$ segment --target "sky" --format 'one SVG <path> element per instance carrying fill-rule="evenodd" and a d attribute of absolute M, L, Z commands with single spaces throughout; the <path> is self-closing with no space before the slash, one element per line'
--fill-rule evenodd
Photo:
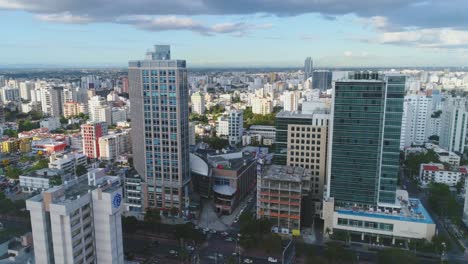
<path fill-rule="evenodd" d="M 143 59 L 145 52 L 155 44 L 170 44 L 173 58 L 187 60 L 189 67 L 301 67 L 306 56 L 312 56 L 316 67 L 327 67 L 468 66 L 468 1 L 462 0 L 231 0 L 0 0 L 0 66 L 33 65 L 98 66 L 125 67 L 129 60 Z"/>

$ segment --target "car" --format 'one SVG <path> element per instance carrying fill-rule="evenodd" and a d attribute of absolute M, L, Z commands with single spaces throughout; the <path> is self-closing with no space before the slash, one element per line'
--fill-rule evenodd
<path fill-rule="evenodd" d="M 187 245 L 187 250 L 189 251 L 193 251 L 194 249 L 194 247 L 189 245 L 188 247 Z"/>
<path fill-rule="evenodd" d="M 247 258 L 243 260 L 243 263 L 249 264 L 253 263 L 253 260 Z"/>
<path fill-rule="evenodd" d="M 223 236 L 228 236 L 228 233 L 225 231 L 220 234 Z"/>
<path fill-rule="evenodd" d="M 279 260 L 273 257 L 268 257 L 268 262 L 273 263 L 277 263 L 278 261 Z"/>
<path fill-rule="evenodd" d="M 169 254 L 174 255 L 176 255 L 178 252 L 175 250 L 171 250 L 170 249 Z"/>
<path fill-rule="evenodd" d="M 213 234 L 214 234 L 218 231 L 214 230 L 210 230 L 209 232 Z"/>
<path fill-rule="evenodd" d="M 203 232 L 209 232 L 211 230 L 209 228 L 205 228 L 204 227 Z"/>
<path fill-rule="evenodd" d="M 235 240 L 234 239 L 230 237 L 228 237 L 224 240 L 227 242 L 231 242 Z"/>

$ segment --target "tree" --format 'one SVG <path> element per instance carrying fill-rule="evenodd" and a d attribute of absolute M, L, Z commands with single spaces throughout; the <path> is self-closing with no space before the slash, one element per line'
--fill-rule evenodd
<path fill-rule="evenodd" d="M 232 256 L 228 256 L 226 259 L 226 262 L 224 263 L 229 264 L 236 264 L 237 262 L 236 263 L 236 259 L 235 257 L 231 255 Z"/>
<path fill-rule="evenodd" d="M 280 236 L 276 234 L 270 234 L 270 235 L 266 237 L 263 241 L 262 245 L 264 249 L 267 253 L 277 254 L 281 253 L 282 247 L 282 241 Z"/>
<path fill-rule="evenodd" d="M 460 194 L 462 189 L 464 185 L 464 183 L 461 179 L 460 181 L 458 181 L 455 187 L 456 187 L 457 193 L 458 194 Z"/>
<path fill-rule="evenodd" d="M 60 117 L 60 123 L 63 125 L 69 124 L 68 123 L 69 120 L 63 116 Z"/>
<path fill-rule="evenodd" d="M 210 145 L 211 148 L 216 149 L 221 149 L 225 148 L 229 146 L 229 141 L 226 139 L 220 138 L 215 136 L 213 137 L 208 137 L 203 139 L 203 141 L 209 145 Z"/>
<path fill-rule="evenodd" d="M 173 206 L 170 210 L 170 214 L 173 216 L 177 216 L 177 215 L 179 212 L 178 208 L 174 207 Z"/>
<path fill-rule="evenodd" d="M 440 161 L 437 155 L 433 150 L 430 150 L 426 153 L 417 153 L 408 155 L 404 163 L 406 167 L 410 170 L 411 175 L 410 176 L 418 174 L 420 169 L 420 165 L 426 163 L 440 163 Z"/>
<path fill-rule="evenodd" d="M 157 209 L 152 209 L 148 208 L 146 211 L 144 218 L 144 223 L 152 225 L 159 224 L 161 220 L 160 211 Z"/>
<path fill-rule="evenodd" d="M 429 188 L 429 197 L 428 201 L 431 208 L 437 214 L 443 217 L 448 217 L 452 219 L 452 221 L 456 222 L 460 221 L 462 212 L 463 210 L 461 205 L 457 202 L 455 197 L 452 194 L 448 186 L 444 184 L 436 183 L 432 183 Z"/>
<path fill-rule="evenodd" d="M 62 184 L 62 180 L 60 176 L 55 176 L 51 177 L 51 178 L 49 182 L 52 186 L 58 186 Z"/>
<path fill-rule="evenodd" d="M 7 178 L 12 179 L 18 179 L 22 172 L 19 168 L 11 166 L 8 166 L 7 165 L 5 174 Z"/>
<path fill-rule="evenodd" d="M 346 250 L 341 243 L 337 242 L 331 242 L 327 243 L 326 248 L 324 254 L 329 263 L 352 263 L 356 258 L 353 252 L 351 251 Z"/>
<path fill-rule="evenodd" d="M 385 248 L 387 249 L 380 250 L 377 255 L 378 263 L 381 264 L 392 264 L 399 263 L 412 264 L 419 263 L 417 258 L 413 252 L 396 248 Z"/>
<path fill-rule="evenodd" d="M 43 117 L 43 113 L 40 111 L 32 111 L 30 112 L 29 113 L 29 114 L 31 118 L 31 120 L 32 120 L 36 121 L 42 119 Z"/>
<path fill-rule="evenodd" d="M 10 129 L 5 129 L 3 132 L 3 134 L 9 136 L 7 137 L 16 138 L 18 137 L 18 131 Z"/>
<path fill-rule="evenodd" d="M 99 162 L 99 168 L 106 168 L 106 163 L 105 162 L 101 162 L 100 164 Z"/>
<path fill-rule="evenodd" d="M 49 160 L 45 158 L 41 158 L 27 171 L 34 171 L 46 168 L 48 168 Z"/>
<path fill-rule="evenodd" d="M 138 226 L 138 221 L 136 217 L 132 216 L 130 216 L 126 217 L 122 216 L 122 228 L 124 232 L 128 233 L 132 233 L 136 231 Z"/>
<path fill-rule="evenodd" d="M 86 167 L 83 165 L 81 164 L 77 166 L 75 172 L 76 176 L 81 176 L 87 173 L 88 171 Z"/>

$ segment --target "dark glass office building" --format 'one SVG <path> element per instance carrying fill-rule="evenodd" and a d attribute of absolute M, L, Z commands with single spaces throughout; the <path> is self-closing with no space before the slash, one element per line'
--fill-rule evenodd
<path fill-rule="evenodd" d="M 344 203 L 360 205 L 395 204 L 397 182 L 399 163 L 399 148 L 405 86 L 405 76 L 397 75 L 380 76 L 376 74 L 358 73 L 350 77 L 354 79 L 335 82 L 334 100 L 332 116 L 331 145 L 330 151 L 331 159 L 329 171 L 329 196 L 334 197 L 336 204 Z"/>
<path fill-rule="evenodd" d="M 321 70 L 317 70 L 319 71 L 314 71 L 312 75 L 312 87 L 313 89 L 326 90 L 332 88 L 332 73 L 331 71 Z"/>

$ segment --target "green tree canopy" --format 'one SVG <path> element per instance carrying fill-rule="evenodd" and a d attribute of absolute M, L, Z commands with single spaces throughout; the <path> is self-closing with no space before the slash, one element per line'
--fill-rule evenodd
<path fill-rule="evenodd" d="M 76 169 L 76 176 L 81 176 L 87 173 L 88 171 L 86 167 L 83 165 L 81 164 L 77 166 Z"/>
<path fill-rule="evenodd" d="M 398 263 L 413 264 L 419 263 L 418 259 L 417 258 L 413 252 L 406 250 L 395 248 L 385 248 L 387 249 L 380 250 L 377 255 L 378 261 L 379 264 L 394 264 Z"/>

